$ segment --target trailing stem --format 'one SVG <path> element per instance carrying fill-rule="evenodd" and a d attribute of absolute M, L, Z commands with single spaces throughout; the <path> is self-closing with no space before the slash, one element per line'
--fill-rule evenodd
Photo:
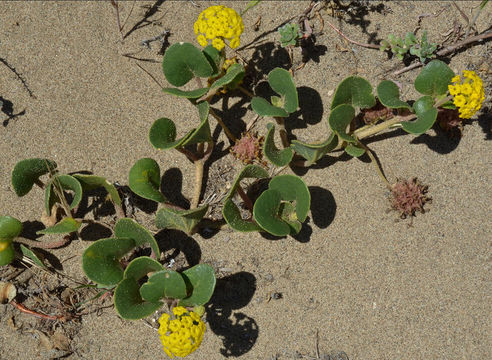
<path fill-rule="evenodd" d="M 226 135 L 232 143 L 234 143 L 238 140 L 237 139 L 228 128 L 224 123 L 220 117 L 210 108 L 210 110 L 209 112 L 216 120 L 223 129 Z"/>
<path fill-rule="evenodd" d="M 204 166 L 204 156 L 203 158 L 204 150 L 204 144 L 200 142 L 197 146 L 197 150 L 200 155 L 200 158 L 194 161 L 195 167 L 195 182 L 194 193 L 190 208 L 192 209 L 197 208 L 199 203 L 202 185 L 203 180 Z"/>

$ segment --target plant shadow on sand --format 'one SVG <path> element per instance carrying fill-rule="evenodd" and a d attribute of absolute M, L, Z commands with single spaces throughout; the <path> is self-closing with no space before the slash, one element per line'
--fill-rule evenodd
<path fill-rule="evenodd" d="M 256 342 L 259 332 L 258 325 L 254 319 L 241 312 L 232 312 L 246 306 L 251 300 L 256 290 L 256 279 L 254 275 L 248 272 L 240 272 L 217 280 L 215 291 L 207 307 L 206 317 L 211 330 L 223 340 L 223 348 L 219 349 L 223 357 L 237 357 L 249 352 Z"/>

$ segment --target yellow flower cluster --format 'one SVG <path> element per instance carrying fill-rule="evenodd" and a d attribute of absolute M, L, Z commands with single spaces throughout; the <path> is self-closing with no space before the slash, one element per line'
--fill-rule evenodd
<path fill-rule="evenodd" d="M 460 75 L 457 75 L 450 80 L 455 84 L 453 85 L 448 85 L 449 92 L 454 98 L 454 105 L 459 108 L 459 116 L 464 119 L 469 119 L 480 109 L 485 97 L 484 92 L 483 83 L 479 76 L 473 71 L 464 70 L 463 72 L 465 80 L 461 81 Z"/>
<path fill-rule="evenodd" d="M 240 44 L 240 36 L 244 30 L 244 27 L 241 16 L 234 10 L 224 6 L 220 5 L 209 7 L 200 13 L 198 19 L 194 24 L 194 31 L 197 36 L 197 40 L 200 45 L 204 47 L 208 45 L 208 40 L 212 40 L 212 45 L 219 51 L 223 49 L 225 45 L 224 39 L 230 39 L 229 46 L 232 48 L 237 48 Z"/>
<path fill-rule="evenodd" d="M 201 344 L 205 330 L 205 324 L 196 313 L 192 311 L 190 312 L 184 307 L 179 306 L 173 308 L 173 316 L 171 320 L 169 314 L 165 313 L 159 318 L 159 322 L 160 326 L 158 331 L 163 345 L 163 349 L 170 358 L 174 358 L 174 356 L 184 357 L 195 351 Z"/>

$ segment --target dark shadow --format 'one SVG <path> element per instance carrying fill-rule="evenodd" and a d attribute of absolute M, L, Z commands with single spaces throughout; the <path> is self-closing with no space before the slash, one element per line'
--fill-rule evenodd
<path fill-rule="evenodd" d="M 158 204 L 157 202 L 143 198 L 136 194 L 127 186 L 121 186 L 117 188 L 124 203 L 124 199 L 127 198 L 130 205 L 139 209 L 147 214 L 152 214 L 157 210 Z M 125 213 L 128 214 L 128 209 L 124 205 Z"/>
<path fill-rule="evenodd" d="M 94 219 L 98 219 L 104 217 L 114 215 L 115 211 L 114 204 L 107 198 L 108 194 L 106 190 L 102 187 L 91 190 L 85 190 L 81 200 L 74 215 L 79 218 L 84 218 L 87 214 L 92 212 Z M 89 203 L 89 199 L 91 199 L 90 206 Z"/>
<path fill-rule="evenodd" d="M 173 249 L 173 252 L 163 260 L 167 264 L 171 259 L 175 259 L 181 252 L 184 255 L 188 265 L 185 268 L 175 269 L 181 271 L 198 264 L 201 258 L 201 250 L 197 242 L 191 237 L 181 231 L 169 229 L 165 229 L 160 231 L 154 236 L 162 253 Z"/>
<path fill-rule="evenodd" d="M 14 120 L 18 117 L 25 115 L 26 111 L 24 110 L 14 115 L 13 104 L 11 101 L 0 96 L 0 107 L 1 105 L 0 111 L 4 113 L 7 117 L 2 123 L 3 127 L 7 127 L 10 121 Z"/>
<path fill-rule="evenodd" d="M 360 27 L 363 33 L 368 35 L 368 43 L 373 43 L 378 44 L 381 39 L 377 39 L 377 32 L 369 33 L 367 29 L 371 23 L 366 17 L 369 13 L 374 12 L 386 14 L 387 10 L 385 4 L 381 3 L 377 4 L 373 4 L 366 2 L 356 1 L 352 1 L 346 6 L 340 4 L 339 8 L 343 11 L 344 15 L 343 21 L 349 24 L 354 25 Z M 345 14 L 349 18 L 347 19 L 345 18 Z"/>
<path fill-rule="evenodd" d="M 293 238 L 299 242 L 304 243 L 310 242 L 310 238 L 313 232 L 312 228 L 309 224 L 309 216 L 302 224 L 302 225 L 301 229 L 299 233 L 295 235 L 291 235 L 292 237 Z"/>
<path fill-rule="evenodd" d="M 299 110 L 289 115 L 289 117 L 285 119 L 285 127 L 290 139 L 295 139 L 291 132 L 295 129 L 306 129 L 310 125 L 318 124 L 322 120 L 323 112 L 324 112 L 322 99 L 319 93 L 314 89 L 307 87 L 299 87 L 297 89 L 299 101 Z"/>
<path fill-rule="evenodd" d="M 309 186 L 309 190 L 311 195 L 311 213 L 313 222 L 318 228 L 323 229 L 327 228 L 331 224 L 334 219 L 336 214 L 337 206 L 334 198 L 332 193 L 328 190 L 317 186 Z"/>
<path fill-rule="evenodd" d="M 303 63 L 308 63 L 309 61 L 313 61 L 316 63 L 320 63 L 320 56 L 325 55 L 327 51 L 327 47 L 323 45 L 316 45 L 316 38 L 314 34 L 306 38 L 301 38 L 301 42 L 302 60 Z"/>
<path fill-rule="evenodd" d="M 485 140 L 492 140 L 492 115 L 491 111 L 489 107 L 484 107 L 482 111 L 482 113 L 478 118 L 478 123 L 479 125 L 482 129 L 485 135 Z"/>
<path fill-rule="evenodd" d="M 411 144 L 425 144 L 430 149 L 440 154 L 447 154 L 455 150 L 461 141 L 461 137 L 455 137 L 451 138 L 443 131 L 435 131 L 434 137 L 426 133 L 425 133 L 417 137 L 410 141 Z"/>
<path fill-rule="evenodd" d="M 182 189 L 183 177 L 181 170 L 178 168 L 171 168 L 166 170 L 161 179 L 161 191 L 166 198 L 173 204 L 178 206 L 184 209 L 189 209 L 190 203 L 188 199 L 186 199 L 182 193 Z"/>
<path fill-rule="evenodd" d="M 39 235 L 35 232 L 45 229 L 45 226 L 39 221 L 26 221 L 22 223 L 22 231 L 20 235 L 22 237 L 32 240 L 36 240 L 43 235 Z"/>
<path fill-rule="evenodd" d="M 112 230 L 107 227 L 101 224 L 95 223 L 91 223 L 87 225 L 79 232 L 79 235 L 82 240 L 89 241 L 94 241 L 105 238 L 108 238 L 112 236 Z"/>
<path fill-rule="evenodd" d="M 291 65 L 289 56 L 287 50 L 278 47 L 272 42 L 268 42 L 256 46 L 253 54 L 247 65 L 248 70 L 244 80 L 245 85 L 249 87 L 253 87 L 266 75 L 275 68 L 278 67 L 286 69 L 289 69 Z"/>
<path fill-rule="evenodd" d="M 125 39 L 131 34 L 135 31 L 139 29 L 147 26 L 152 24 L 154 22 L 151 20 L 149 20 L 149 18 L 156 14 L 159 10 L 159 6 L 163 4 L 165 0 L 157 0 L 154 4 L 150 6 L 144 14 L 142 19 L 137 22 L 129 31 L 124 34 L 123 39 Z"/>
<path fill-rule="evenodd" d="M 344 162 L 348 161 L 352 159 L 352 157 L 344 152 L 340 152 L 338 156 L 326 155 L 310 166 L 305 167 L 290 165 L 291 169 L 296 175 L 300 176 L 304 176 L 309 170 L 316 169 L 323 169 L 333 165 L 340 161 Z"/>
<path fill-rule="evenodd" d="M 247 305 L 251 300 L 256 290 L 256 279 L 254 275 L 248 272 L 241 272 L 219 279 L 217 281 L 214 293 L 207 307 L 206 317 L 211 330 L 223 340 L 223 348 L 219 349 L 223 357 L 237 357 L 243 355 L 251 350 L 257 339 L 259 332 L 258 325 L 254 319 L 241 312 L 232 312 Z"/>

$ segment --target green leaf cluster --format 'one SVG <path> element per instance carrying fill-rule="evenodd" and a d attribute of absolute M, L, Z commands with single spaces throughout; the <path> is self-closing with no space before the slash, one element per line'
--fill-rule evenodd
<path fill-rule="evenodd" d="M 437 48 L 437 44 L 429 43 L 427 39 L 427 32 L 424 31 L 419 41 L 416 37 L 415 34 L 411 32 L 407 32 L 404 39 L 396 37 L 392 34 L 388 35 L 388 39 L 381 41 L 380 48 L 381 51 L 390 50 L 399 60 L 403 60 L 404 56 L 408 53 L 418 57 L 423 64 L 428 59 L 432 58 Z"/>

